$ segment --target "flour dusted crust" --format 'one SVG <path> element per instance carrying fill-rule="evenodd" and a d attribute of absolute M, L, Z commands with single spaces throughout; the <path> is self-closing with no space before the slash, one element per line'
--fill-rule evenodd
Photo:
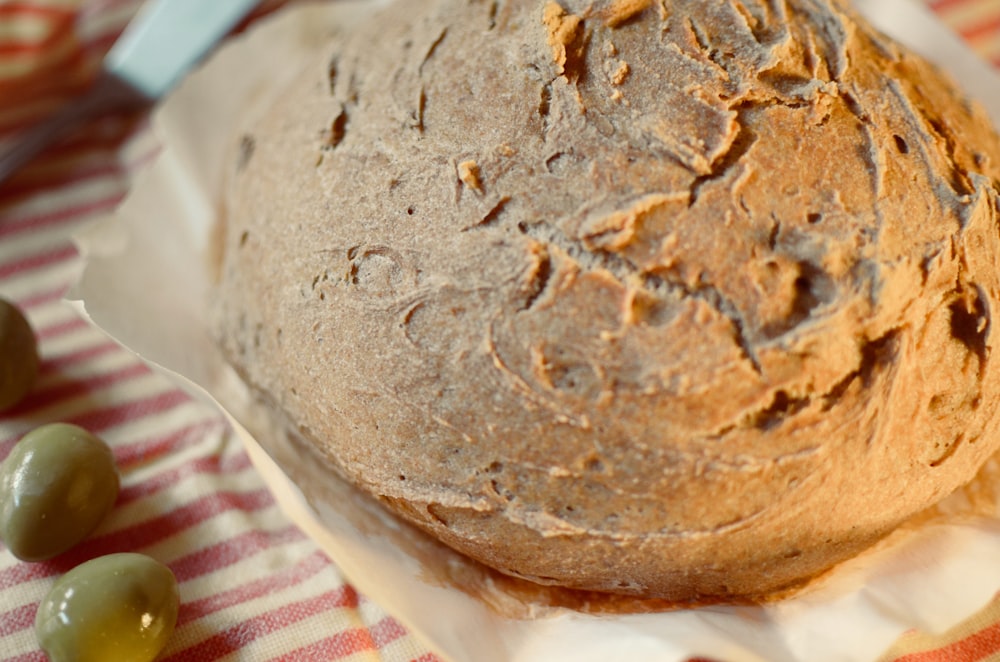
<path fill-rule="evenodd" d="M 998 373 L 991 316 L 1000 298 L 1000 143 L 980 108 L 964 101 L 936 70 L 858 20 L 845 4 L 816 0 L 404 0 L 337 42 L 243 141 L 231 184 L 216 305 L 219 342 L 238 371 L 336 471 L 445 543 L 505 573 L 566 587 L 700 601 L 761 597 L 807 580 L 861 550 L 970 479 L 999 444 Z"/>

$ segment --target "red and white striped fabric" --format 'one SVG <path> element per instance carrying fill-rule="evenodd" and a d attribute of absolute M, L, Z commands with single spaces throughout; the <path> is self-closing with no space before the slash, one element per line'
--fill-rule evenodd
<path fill-rule="evenodd" d="M 128 185 L 127 174 L 154 157 L 157 147 L 142 115 L 113 115 L 93 121 L 65 143 L 48 151 L 0 191 L 0 295 L 22 306 L 38 333 L 44 365 L 35 391 L 15 409 L 0 416 L 0 459 L 27 430 L 50 421 L 76 422 L 102 436 L 113 446 L 123 477 L 123 490 L 114 512 L 91 539 L 53 561 L 35 564 L 20 563 L 0 545 L 0 661 L 45 662 L 33 635 L 33 618 L 38 603 L 55 577 L 87 559 L 117 551 L 142 551 L 168 564 L 181 582 L 182 607 L 178 628 L 161 660 L 196 662 L 214 660 L 378 660 L 432 662 L 439 660 L 378 605 L 357 594 L 320 550 L 284 517 L 219 413 L 193 400 L 80 318 L 62 299 L 80 267 L 70 236 L 85 224 L 119 203 Z M 83 88 L 104 53 L 139 6 L 141 0 L 0 0 L 0 140 L 29 124 Z M 942 638 L 909 633 L 883 658 L 884 662 L 946 662 L 1000 659 L 1000 600 Z M 927 0 L 983 57 L 1000 67 L 1000 0 Z M 266 1 L 256 15 L 276 9 L 282 1 Z"/>

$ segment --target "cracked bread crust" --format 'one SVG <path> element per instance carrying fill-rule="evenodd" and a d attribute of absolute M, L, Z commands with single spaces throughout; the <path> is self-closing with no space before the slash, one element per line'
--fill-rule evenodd
<path fill-rule="evenodd" d="M 217 290 L 215 333 L 234 368 L 342 475 L 450 546 L 500 571 L 544 584 L 698 602 L 759 598 L 803 582 L 869 546 L 905 520 L 967 482 L 1000 444 L 1000 373 L 993 357 L 992 315 L 1000 296 L 1000 141 L 980 108 L 966 101 L 936 69 L 865 25 L 843 3 L 810 0 L 406 0 L 405 11 L 390 8 L 335 44 L 252 131 L 232 176 Z"/>

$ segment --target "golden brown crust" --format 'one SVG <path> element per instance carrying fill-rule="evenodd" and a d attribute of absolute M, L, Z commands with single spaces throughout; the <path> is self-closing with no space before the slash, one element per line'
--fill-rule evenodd
<path fill-rule="evenodd" d="M 564 586 L 686 600 L 764 595 L 812 576 L 860 550 L 966 481 L 998 446 L 998 379 L 990 317 L 1000 298 L 1000 141 L 979 108 L 963 101 L 937 71 L 854 18 L 843 5 L 812 0 L 505 1 L 407 0 L 406 10 L 385 12 L 336 45 L 328 80 L 312 71 L 254 131 L 252 154 L 234 175 L 218 296 L 217 331 L 225 351 L 250 384 L 267 392 L 341 473 L 447 544 L 507 573 Z"/>

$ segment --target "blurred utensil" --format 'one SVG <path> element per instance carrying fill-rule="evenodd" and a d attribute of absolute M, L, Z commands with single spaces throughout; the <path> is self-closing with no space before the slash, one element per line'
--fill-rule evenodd
<path fill-rule="evenodd" d="M 0 185 L 46 147 L 64 137 L 76 126 L 90 117 L 114 110 L 136 109 L 150 105 L 166 93 L 224 36 L 257 4 L 260 0 L 148 0 L 105 57 L 100 74 L 85 94 L 34 126 L 0 144 Z"/>

